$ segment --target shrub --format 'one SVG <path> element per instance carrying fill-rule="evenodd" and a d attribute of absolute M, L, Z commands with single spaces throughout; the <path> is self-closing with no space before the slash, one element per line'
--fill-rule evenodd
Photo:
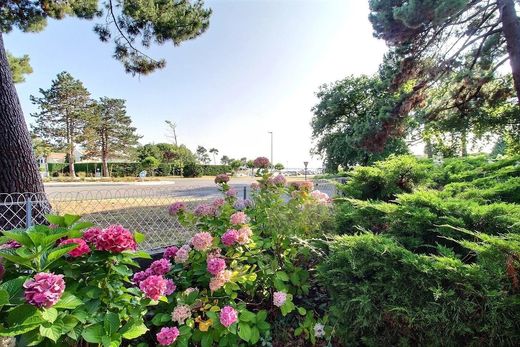
<path fill-rule="evenodd" d="M 195 163 L 189 163 L 185 165 L 183 171 L 183 176 L 186 177 L 199 177 L 203 174 L 201 166 Z"/>
<path fill-rule="evenodd" d="M 466 264 L 448 249 L 439 247 L 439 256 L 418 255 L 411 252 L 392 239 L 385 236 L 367 233 L 359 235 L 338 237 L 331 245 L 331 253 L 319 270 L 321 282 L 328 287 L 330 298 L 330 323 L 340 327 L 336 331 L 343 345 L 515 345 L 520 337 L 520 296 L 518 292 L 518 283 L 513 280 L 520 269 L 520 237 L 501 238 L 477 234 L 471 236 L 484 238 L 476 242 L 466 242 L 461 245 L 476 255 L 474 263 Z"/>

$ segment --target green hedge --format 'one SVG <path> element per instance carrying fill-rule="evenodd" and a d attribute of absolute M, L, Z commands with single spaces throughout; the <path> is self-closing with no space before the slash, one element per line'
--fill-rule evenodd
<path fill-rule="evenodd" d="M 473 261 L 467 264 L 468 258 L 457 257 L 449 249 L 440 247 L 438 256 L 418 255 L 408 250 L 394 240 L 386 236 L 368 233 L 359 235 L 338 237 L 331 245 L 331 254 L 318 270 L 323 286 L 329 289 L 331 318 L 343 345 L 354 346 L 515 346 L 520 340 L 520 294 L 505 270 L 512 254 L 520 252 L 520 239 L 504 239 L 482 235 L 485 242 L 469 242 L 461 245 Z"/>

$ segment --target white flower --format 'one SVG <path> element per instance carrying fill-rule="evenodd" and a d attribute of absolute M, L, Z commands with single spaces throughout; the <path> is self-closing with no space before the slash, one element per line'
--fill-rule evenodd
<path fill-rule="evenodd" d="M 316 323 L 314 327 L 314 335 L 318 338 L 325 336 L 324 325 L 320 323 Z"/>

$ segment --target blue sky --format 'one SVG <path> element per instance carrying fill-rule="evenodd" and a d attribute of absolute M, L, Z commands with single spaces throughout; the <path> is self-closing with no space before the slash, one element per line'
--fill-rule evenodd
<path fill-rule="evenodd" d="M 274 160 L 290 167 L 301 167 L 304 160 L 309 160 L 312 168 L 320 166 L 320 158 L 311 158 L 309 152 L 312 147 L 310 121 L 312 117 L 311 107 L 317 102 L 314 94 L 320 85 L 344 78 L 350 74 L 375 73 L 386 49 L 384 42 L 374 39 L 368 18 L 368 0 L 214 0 L 205 2 L 213 11 L 209 29 L 201 36 L 178 47 L 169 44 L 154 47 L 148 52 L 154 56 L 167 58 L 167 67 L 149 76 L 135 77 L 125 74 L 121 65 L 112 58 L 112 45 L 100 43 L 92 30 L 93 22 L 74 19 L 51 21 L 44 32 L 35 34 L 12 32 L 5 37 L 6 48 L 16 55 L 29 54 L 34 73 L 28 76 L 26 83 L 16 85 L 26 117 L 31 122 L 29 114 L 35 110 L 28 97 L 38 93 L 39 88 L 48 88 L 56 74 L 65 70 L 82 81 L 94 97 L 108 96 L 126 99 L 128 112 L 142 137 L 141 143 L 168 141 L 164 120 L 168 119 L 177 122 L 179 141 L 193 150 L 199 145 L 218 148 L 221 156 L 253 158 L 260 155 L 270 156 L 270 131 L 274 132 Z"/>

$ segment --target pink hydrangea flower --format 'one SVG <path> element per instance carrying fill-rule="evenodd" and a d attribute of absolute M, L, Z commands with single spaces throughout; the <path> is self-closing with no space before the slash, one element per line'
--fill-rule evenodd
<path fill-rule="evenodd" d="M 219 208 L 225 204 L 225 200 L 222 198 L 218 198 L 214 200 L 212 204 L 215 208 Z"/>
<path fill-rule="evenodd" d="M 196 250 L 200 251 L 204 251 L 210 248 L 212 244 L 213 240 L 213 238 L 210 233 L 206 232 L 199 232 L 192 237 L 191 242 L 191 243 Z"/>
<path fill-rule="evenodd" d="M 77 246 L 76 248 L 68 252 L 69 255 L 73 257 L 79 257 L 90 252 L 90 249 L 85 240 L 78 238 L 74 238 L 72 239 L 68 239 L 63 241 L 59 244 L 60 246 L 65 245 L 72 244 L 76 244 Z"/>
<path fill-rule="evenodd" d="M 223 287 L 226 283 L 230 281 L 232 273 L 230 270 L 223 270 L 215 275 L 215 276 L 211 278 L 209 285 L 211 293 Z"/>
<path fill-rule="evenodd" d="M 252 231 L 249 226 L 245 225 L 238 230 L 238 235 L 237 242 L 242 245 L 244 245 L 250 242 L 253 234 Z"/>
<path fill-rule="evenodd" d="M 173 344 L 176 340 L 180 333 L 177 327 L 165 327 L 161 328 L 160 332 L 156 334 L 157 341 L 159 345 L 163 346 L 167 346 Z"/>
<path fill-rule="evenodd" d="M 188 295 L 192 293 L 193 292 L 195 292 L 199 290 L 196 288 L 190 287 L 188 288 L 184 291 L 185 296 L 186 295 Z"/>
<path fill-rule="evenodd" d="M 273 178 L 272 183 L 277 186 L 281 186 L 281 187 L 285 186 L 286 182 L 286 178 L 281 174 L 280 174 Z"/>
<path fill-rule="evenodd" d="M 230 306 L 226 306 L 221 309 L 219 317 L 221 324 L 227 328 L 238 320 L 238 314 L 236 310 L 232 307 Z"/>
<path fill-rule="evenodd" d="M 216 213 L 216 209 L 213 205 L 207 204 L 200 204 L 195 208 L 194 213 L 197 216 L 201 217 L 210 216 L 214 216 Z"/>
<path fill-rule="evenodd" d="M 136 272 L 133 276 L 132 281 L 137 285 L 138 285 L 150 275 L 150 273 L 145 271 L 139 271 L 141 272 Z"/>
<path fill-rule="evenodd" d="M 174 258 L 178 250 L 178 247 L 174 246 L 173 246 L 166 248 L 166 249 L 163 254 L 163 258 L 165 259 L 169 259 Z"/>
<path fill-rule="evenodd" d="M 191 251 L 191 247 L 188 245 L 184 245 L 177 251 L 175 257 L 174 256 L 174 261 L 179 264 L 181 264 L 187 261 L 189 257 L 189 252 Z"/>
<path fill-rule="evenodd" d="M 98 227 L 92 227 L 85 231 L 82 236 L 84 240 L 90 243 L 95 243 L 96 240 L 98 236 L 102 231 L 102 229 Z"/>
<path fill-rule="evenodd" d="M 256 182 L 253 182 L 250 186 L 251 190 L 256 191 L 260 189 L 260 184 Z"/>
<path fill-rule="evenodd" d="M 231 197 L 235 197 L 238 193 L 238 191 L 234 188 L 230 188 L 225 194 L 227 195 L 225 196 Z"/>
<path fill-rule="evenodd" d="M 24 295 L 26 302 L 34 306 L 49 308 L 58 302 L 62 295 L 65 289 L 65 283 L 63 279 L 63 275 L 56 275 L 53 273 L 43 273 L 43 272 L 35 275 L 33 279 L 29 280 L 23 284 L 25 290 Z"/>
<path fill-rule="evenodd" d="M 278 307 L 280 307 L 286 302 L 287 298 L 287 293 L 278 291 L 273 293 L 273 304 Z"/>
<path fill-rule="evenodd" d="M 186 206 L 184 202 L 176 202 L 169 206 L 169 213 L 171 216 L 175 216 L 180 213 L 186 211 Z"/>
<path fill-rule="evenodd" d="M 310 193 L 310 194 L 313 199 L 317 201 L 318 204 L 327 205 L 331 203 L 331 200 L 329 196 L 325 193 L 318 190 L 315 190 Z"/>
<path fill-rule="evenodd" d="M 166 289 L 164 293 L 164 295 L 168 296 L 169 295 L 174 294 L 172 293 L 176 290 L 176 286 L 172 279 L 166 279 Z"/>
<path fill-rule="evenodd" d="M 207 271 L 213 275 L 216 275 L 222 271 L 226 268 L 226 263 L 224 259 L 216 257 L 209 259 L 207 259 Z"/>
<path fill-rule="evenodd" d="M 239 212 L 235 212 L 235 213 L 231 215 L 230 220 L 231 224 L 236 225 L 246 224 L 248 218 L 246 214 L 244 212 L 240 211 Z"/>
<path fill-rule="evenodd" d="M 161 276 L 156 275 L 152 275 L 140 282 L 139 287 L 145 294 L 149 298 L 153 300 L 158 300 L 162 296 L 163 296 L 167 289 L 167 281 Z"/>
<path fill-rule="evenodd" d="M 102 230 L 98 236 L 95 241 L 96 248 L 97 250 L 106 251 L 117 253 L 122 252 L 126 250 L 136 250 L 137 245 L 131 232 L 120 225 L 112 225 L 107 228 Z"/>
<path fill-rule="evenodd" d="M 151 271 L 154 275 L 164 275 L 169 272 L 171 268 L 171 264 L 168 260 L 163 258 L 155 261 L 149 267 Z"/>
<path fill-rule="evenodd" d="M 21 244 L 14 240 L 10 240 L 0 245 L 0 249 L 11 249 L 20 248 L 21 246 Z"/>
<path fill-rule="evenodd" d="M 230 178 L 227 174 L 223 173 L 216 176 L 214 181 L 215 181 L 216 184 L 227 183 L 230 179 Z"/>
<path fill-rule="evenodd" d="M 179 325 L 184 324 L 185 320 L 191 317 L 192 313 L 191 314 L 191 309 L 189 305 L 181 304 L 183 305 L 180 305 L 176 306 L 172 312 L 172 319 L 173 321 L 178 323 Z"/>
<path fill-rule="evenodd" d="M 221 239 L 222 243 L 227 246 L 231 246 L 238 241 L 239 233 L 237 230 L 232 229 L 228 229 L 222 236 Z"/>
<path fill-rule="evenodd" d="M 255 168 L 268 168 L 270 163 L 268 158 L 264 157 L 257 157 L 253 162 Z"/>
<path fill-rule="evenodd" d="M 291 182 L 291 187 L 292 187 L 297 190 L 302 191 L 304 191 L 308 192 L 312 191 L 314 187 L 313 182 L 309 181 L 301 181 L 297 182 Z"/>

